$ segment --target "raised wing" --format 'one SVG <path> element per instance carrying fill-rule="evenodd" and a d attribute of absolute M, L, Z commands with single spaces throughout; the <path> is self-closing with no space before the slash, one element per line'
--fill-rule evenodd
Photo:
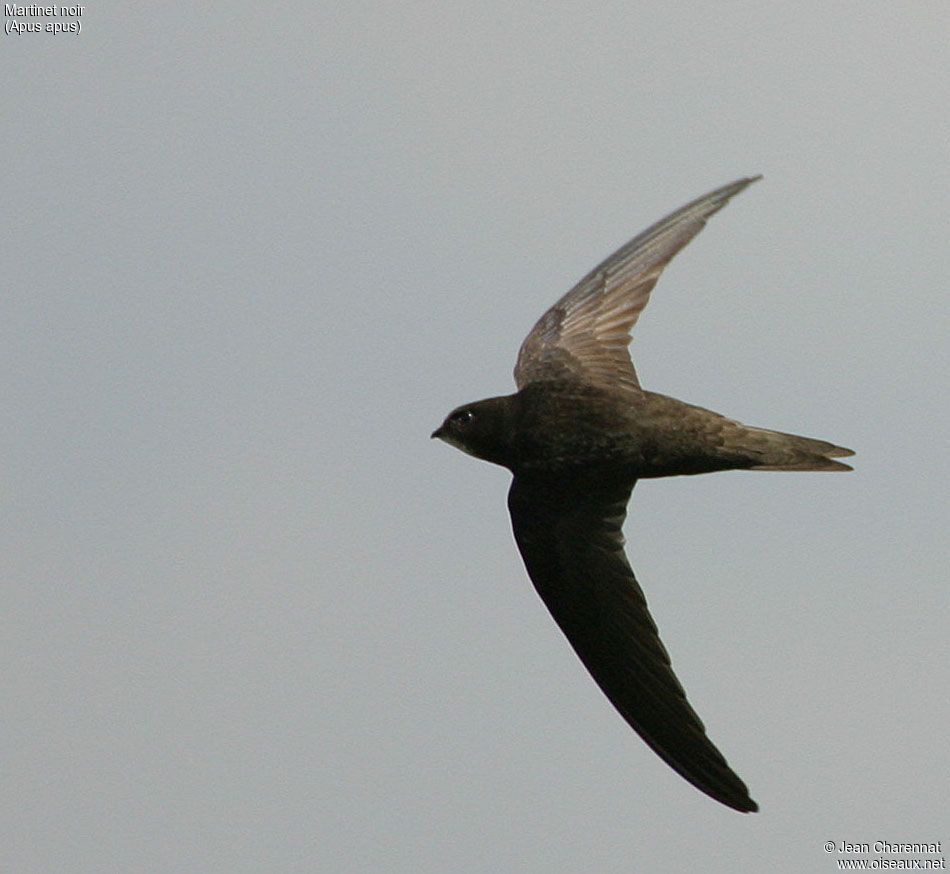
<path fill-rule="evenodd" d="M 605 387 L 627 386 L 638 389 L 639 384 L 627 347 L 630 340 L 630 333 L 664 267 L 704 226 L 707 219 L 725 205 L 730 198 L 761 177 L 757 176 L 739 180 L 716 190 L 684 206 L 637 236 L 596 267 L 542 316 L 522 344 L 514 373 L 519 390 L 532 381 L 574 377 Z"/>
<path fill-rule="evenodd" d="M 534 586 L 589 672 L 622 716 L 658 755 L 694 786 L 725 805 L 744 812 L 758 810 L 743 782 L 732 770 L 706 735 L 704 725 L 687 701 L 647 607 L 646 601 L 624 554 L 621 527 L 633 484 L 564 483 L 515 477 L 508 500 L 516 540 Z"/>

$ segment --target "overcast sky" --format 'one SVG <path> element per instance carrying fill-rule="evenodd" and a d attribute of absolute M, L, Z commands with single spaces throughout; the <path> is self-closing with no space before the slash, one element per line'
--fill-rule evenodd
<path fill-rule="evenodd" d="M 833 872 L 844 855 L 825 841 L 950 842 L 948 511 L 950 12 L 946 3 L 339 3 L 119 4 L 92 1 L 76 34 L 3 34 L 3 130 L 0 484 L 0 691 L 3 703 L 0 870 L 14 872 L 738 872 Z M 762 807 L 746 817 L 718 805 L 671 772 L 631 731 L 591 681 L 533 591 L 514 544 L 504 503 L 509 474 L 428 439 L 447 411 L 463 402 L 511 391 L 516 348 L 537 317 L 603 256 L 667 212 L 719 185 L 758 172 L 765 178 L 732 201 L 667 269 L 636 329 L 632 351 L 643 385 L 757 425 L 828 439 L 856 450 L 853 474 L 734 472 L 640 483 L 625 528 L 628 550 L 678 674 L 710 734 Z"/>

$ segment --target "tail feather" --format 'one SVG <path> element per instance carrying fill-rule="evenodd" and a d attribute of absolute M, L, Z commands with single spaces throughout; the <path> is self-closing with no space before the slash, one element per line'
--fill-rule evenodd
<path fill-rule="evenodd" d="M 752 464 L 749 469 L 758 470 L 789 471 L 846 471 L 854 469 L 849 465 L 833 459 L 855 455 L 854 451 L 825 441 L 791 434 L 750 427 L 746 427 L 743 441 L 753 458 L 759 459 L 759 463 Z"/>

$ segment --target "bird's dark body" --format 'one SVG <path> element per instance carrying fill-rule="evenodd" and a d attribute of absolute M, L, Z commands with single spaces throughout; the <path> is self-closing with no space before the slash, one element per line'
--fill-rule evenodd
<path fill-rule="evenodd" d="M 661 394 L 639 390 L 613 392 L 575 380 L 556 380 L 531 383 L 515 394 L 477 402 L 464 408 L 478 413 L 479 428 L 468 435 L 473 440 L 465 451 L 509 468 L 515 475 L 548 473 L 560 477 L 611 476 L 632 485 L 636 479 L 704 473 L 730 469 L 827 469 L 841 465 L 824 454 L 837 447 L 827 442 L 742 425 L 719 414 Z"/>
<path fill-rule="evenodd" d="M 472 455 L 506 467 L 515 475 L 507 498 L 516 542 L 535 587 L 591 675 L 624 718 L 669 765 L 706 794 L 739 811 L 757 810 L 745 786 L 707 736 L 672 668 L 643 594 L 624 553 L 621 528 L 632 489 L 638 479 L 739 469 L 772 470 L 851 470 L 836 458 L 854 453 L 829 442 L 747 426 L 709 410 L 642 389 L 627 351 L 630 332 L 665 264 L 703 228 L 705 220 L 754 179 L 742 179 L 685 206 L 639 235 L 592 271 L 540 318 L 521 346 L 515 371 L 517 393 L 471 403 L 452 411 L 434 435 Z"/>

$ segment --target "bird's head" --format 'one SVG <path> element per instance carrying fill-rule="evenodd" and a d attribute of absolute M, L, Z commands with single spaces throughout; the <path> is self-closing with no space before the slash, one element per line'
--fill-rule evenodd
<path fill-rule="evenodd" d="M 472 456 L 508 467 L 512 461 L 512 417 L 513 395 L 487 399 L 458 407 L 448 415 L 440 427 L 433 432 L 431 437 L 438 438 Z"/>

